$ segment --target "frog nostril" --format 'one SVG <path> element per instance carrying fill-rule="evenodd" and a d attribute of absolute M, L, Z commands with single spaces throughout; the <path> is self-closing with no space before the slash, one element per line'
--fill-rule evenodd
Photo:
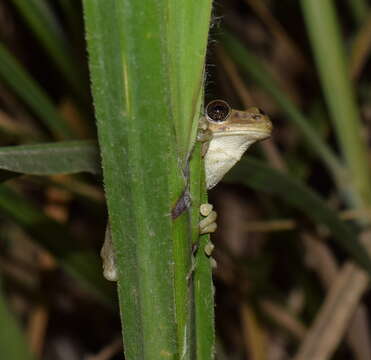
<path fill-rule="evenodd" d="M 214 100 L 209 103 L 206 107 L 206 114 L 209 119 L 210 120 L 216 122 L 222 122 L 226 120 L 230 114 L 231 110 L 229 104 L 222 100 Z"/>

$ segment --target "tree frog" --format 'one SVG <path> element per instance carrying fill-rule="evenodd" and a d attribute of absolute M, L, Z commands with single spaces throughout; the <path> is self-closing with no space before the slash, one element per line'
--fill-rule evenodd
<path fill-rule="evenodd" d="M 199 131 L 197 139 L 202 142 L 202 154 L 204 158 L 205 168 L 205 177 L 207 189 L 212 189 L 223 177 L 240 159 L 249 146 L 258 141 L 269 138 L 272 130 L 272 124 L 269 119 L 262 111 L 255 107 L 251 107 L 244 111 L 233 110 L 224 100 L 213 100 L 205 107 L 205 114 L 200 120 Z M 106 279 L 112 281 L 117 281 L 117 275 L 112 248 L 109 226 L 107 226 L 105 241 L 101 251 L 101 256 L 103 260 L 103 272 Z M 200 234 L 210 233 L 215 231 L 217 226 L 215 221 L 217 216 L 211 204 L 202 204 L 200 208 L 200 212 L 205 218 L 200 221 L 199 228 Z M 213 247 L 211 243 L 206 246 L 205 251 L 206 255 L 210 257 Z"/>
<path fill-rule="evenodd" d="M 207 189 L 213 189 L 224 176 L 241 158 L 244 153 L 253 143 L 269 138 L 273 127 L 271 122 L 266 114 L 256 107 L 251 107 L 244 111 L 235 110 L 230 107 L 228 103 L 222 100 L 214 100 L 207 105 L 205 111 L 205 115 L 200 121 L 200 130 L 198 136 L 198 140 L 203 142 L 203 153 L 205 165 L 205 177 Z M 200 234 L 207 233 L 216 231 L 216 214 L 212 209 L 211 204 L 202 204 L 200 210 L 201 215 L 207 217 L 200 222 Z"/>

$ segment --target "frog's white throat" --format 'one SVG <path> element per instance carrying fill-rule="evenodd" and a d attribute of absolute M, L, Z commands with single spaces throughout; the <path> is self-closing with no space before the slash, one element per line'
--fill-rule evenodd
<path fill-rule="evenodd" d="M 213 188 L 223 177 L 240 159 L 249 146 L 257 141 L 257 139 L 245 134 L 244 135 L 222 136 L 212 138 L 205 156 L 205 168 L 206 184 L 208 189 Z"/>

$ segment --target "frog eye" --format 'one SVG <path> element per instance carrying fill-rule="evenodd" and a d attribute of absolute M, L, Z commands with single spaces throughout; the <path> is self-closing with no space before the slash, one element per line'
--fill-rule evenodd
<path fill-rule="evenodd" d="M 226 120 L 229 116 L 231 112 L 231 109 L 228 103 L 222 100 L 214 100 L 209 103 L 206 107 L 206 111 L 205 111 L 207 119 L 214 122 L 222 122 Z"/>

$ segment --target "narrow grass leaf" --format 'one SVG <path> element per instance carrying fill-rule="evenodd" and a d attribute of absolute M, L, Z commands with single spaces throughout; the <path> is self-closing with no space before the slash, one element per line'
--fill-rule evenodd
<path fill-rule="evenodd" d="M 0 332 L 0 353 L 2 358 L 6 359 L 29 360 L 35 360 L 35 357 L 31 353 L 26 342 L 26 339 L 20 328 L 19 324 L 15 316 L 11 313 L 1 288 L 1 280 L 0 283 L 0 317 L 1 321 Z"/>
<path fill-rule="evenodd" d="M 359 25 L 361 25 L 365 19 L 366 14 L 367 14 L 369 9 L 369 5 L 367 0 L 347 0 L 348 6 L 354 18 L 355 22 Z"/>
<path fill-rule="evenodd" d="M 191 312 L 191 290 L 187 278 L 191 265 L 191 231 L 187 212 L 177 217 L 172 212 L 176 205 L 189 198 L 182 167 L 194 140 L 201 102 L 203 64 L 206 46 L 206 38 L 210 13 L 210 1 L 202 4 L 188 2 L 182 3 L 173 1 L 137 2 L 122 0 L 102 2 L 85 0 L 84 4 L 91 72 L 104 176 L 114 245 L 119 271 L 119 296 L 123 319 L 123 329 L 126 357 L 130 359 L 156 359 L 169 358 L 194 359 L 192 319 Z"/>
<path fill-rule="evenodd" d="M 76 95 L 84 99 L 86 91 L 83 79 L 76 63 L 75 63 L 73 54 L 62 28 L 50 6 L 49 2 L 45 0 L 12 0 L 17 7 L 19 12 L 23 16 L 38 39 L 50 56 L 55 62 L 67 81 L 72 87 Z"/>
<path fill-rule="evenodd" d="M 189 175 L 190 189 L 192 202 L 191 211 L 191 231 L 185 229 L 188 233 L 188 245 L 184 246 L 185 237 L 180 226 L 176 227 L 181 231 L 174 232 L 174 239 L 175 259 L 180 269 L 177 273 L 177 308 L 185 308 L 188 312 L 182 312 L 177 320 L 181 324 L 185 322 L 188 316 L 188 322 L 195 321 L 187 328 L 178 326 L 178 335 L 182 342 L 181 349 L 185 349 L 183 359 L 214 359 L 214 295 L 210 262 L 203 251 L 197 252 L 193 277 L 189 274 L 189 246 L 190 242 L 195 243 L 199 242 L 198 223 L 200 219 L 199 207 L 201 198 L 206 202 L 205 184 L 202 180 L 204 171 L 199 146 L 194 144 L 203 102 L 204 65 L 207 45 L 207 37 L 210 24 L 211 0 L 200 2 L 183 2 L 181 7 L 177 1 L 169 1 L 170 14 L 168 28 L 168 52 L 170 60 L 170 80 L 173 117 L 179 157 L 182 161 L 183 165 L 188 167 L 189 155 L 192 153 Z M 202 249 L 209 237 L 204 235 L 200 241 L 199 245 Z M 184 270 L 187 278 L 191 276 L 192 281 L 184 282 Z M 189 290 L 193 286 L 194 299 L 190 298 L 192 294 Z M 190 336 L 186 336 L 185 329 Z"/>
<path fill-rule="evenodd" d="M 8 85 L 32 110 L 52 133 L 59 138 L 70 138 L 73 134 L 67 123 L 59 114 L 56 108 L 48 96 L 42 89 L 31 77 L 22 66 L 9 52 L 1 42 L 0 45 L 0 76 Z"/>
<path fill-rule="evenodd" d="M 214 359 L 215 353 L 214 305 L 214 287 L 212 281 L 212 271 L 209 257 L 205 255 L 204 249 L 211 237 L 207 234 L 200 236 L 198 226 L 200 219 L 199 209 L 201 204 L 207 203 L 207 195 L 204 190 L 205 189 L 204 166 L 201 154 L 201 143 L 196 143 L 190 164 L 191 173 L 198 174 L 202 176 L 195 176 L 191 178 L 190 186 L 191 194 L 194 210 L 191 215 L 193 227 L 192 240 L 193 246 L 197 248 L 194 261 L 194 273 L 191 279 L 193 279 L 194 298 L 195 308 L 194 312 L 195 322 L 195 359 L 201 359 L 210 360 Z"/>
<path fill-rule="evenodd" d="M 24 145 L 4 147 L 0 147 L 0 169 L 18 173 L 33 175 L 44 175 L 67 174 L 72 174 L 82 172 L 89 172 L 95 174 L 99 174 L 101 170 L 100 168 L 99 151 L 95 141 L 63 141 L 65 142 L 46 143 L 31 145 Z"/>
<path fill-rule="evenodd" d="M 4 170 L 0 170 L 0 183 L 16 177 L 20 175 L 20 173 Z"/>
<path fill-rule="evenodd" d="M 259 161 L 250 157 L 242 159 L 237 167 L 232 169 L 228 175 L 226 180 L 243 183 L 257 190 L 272 194 L 304 213 L 307 217 L 313 220 L 317 224 L 321 224 L 326 225 L 333 235 L 335 240 L 352 258 L 357 263 L 371 273 L 371 263 L 366 251 L 357 238 L 356 234 L 343 221 L 339 219 L 336 213 L 330 209 L 320 197 L 305 185 L 276 170 L 265 165 Z"/>
<path fill-rule="evenodd" d="M 369 12 L 366 19 L 355 34 L 352 43 L 352 47 L 351 52 L 348 63 L 349 63 L 349 70 L 350 76 L 354 83 L 358 83 L 358 80 L 362 72 L 370 57 L 371 49 L 371 12 Z"/>
<path fill-rule="evenodd" d="M 210 26 L 211 4 L 211 0 L 207 0 L 200 2 L 183 2 L 181 7 L 177 1 L 168 1 L 169 9 L 169 22 L 167 30 L 168 38 L 168 52 L 170 60 L 170 84 L 171 86 L 175 127 L 177 139 L 177 143 L 181 158 L 185 160 L 192 148 L 196 137 L 196 132 L 201 109 L 201 101 L 203 94 L 204 70 L 208 31 Z"/>
<path fill-rule="evenodd" d="M 84 0 L 84 6 L 91 73 L 106 193 L 113 240 L 119 274 L 118 290 L 121 313 L 126 359 L 152 359 L 177 358 L 185 351 L 181 344 L 179 326 L 187 329 L 187 324 L 176 322 L 176 291 L 174 287 L 176 268 L 174 259 L 172 209 L 183 192 L 184 184 L 178 162 L 169 83 L 169 61 L 167 45 L 168 3 L 164 1 L 149 2 Z"/>
<path fill-rule="evenodd" d="M 349 172 L 349 181 L 353 188 L 353 206 L 369 207 L 371 203 L 371 180 L 369 164 L 369 157 L 366 140 L 363 135 L 363 127 L 361 123 L 359 111 L 348 70 L 345 51 L 341 37 L 341 32 L 333 1 L 301 0 L 303 12 L 316 61 L 320 76 L 320 79 L 333 124 L 339 141 L 340 149 L 345 159 Z"/>

